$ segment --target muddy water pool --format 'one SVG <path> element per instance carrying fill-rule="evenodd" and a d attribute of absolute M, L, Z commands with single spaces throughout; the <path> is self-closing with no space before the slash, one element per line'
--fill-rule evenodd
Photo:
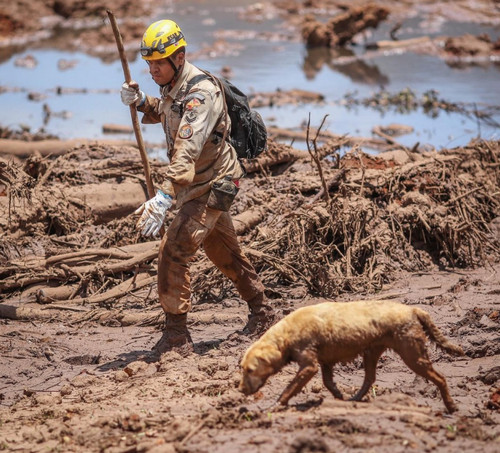
<path fill-rule="evenodd" d="M 308 51 L 297 36 L 285 28 L 281 19 L 275 16 L 258 22 L 248 22 L 239 18 L 240 6 L 252 3 L 246 0 L 235 3 L 226 0 L 215 2 L 192 1 L 183 3 L 182 9 L 169 7 L 151 21 L 167 17 L 177 20 L 188 40 L 188 54 L 196 55 L 192 62 L 217 74 L 225 65 L 232 69 L 232 82 L 248 93 L 300 89 L 323 93 L 326 102 L 319 106 L 307 104 L 259 109 L 268 124 L 285 128 L 298 128 L 310 118 L 313 126 L 320 124 L 324 116 L 328 115 L 325 126 L 330 132 L 369 137 L 374 126 L 395 123 L 413 126 L 414 132 L 398 138 L 399 142 L 411 146 L 417 142 L 425 146 L 438 148 L 464 145 L 476 137 L 499 139 L 499 128 L 477 121 L 474 117 L 441 111 L 434 117 L 419 109 L 404 113 L 389 109 L 383 112 L 360 105 L 348 107 L 345 102 L 346 97 L 361 99 L 371 96 L 383 88 L 393 94 L 409 87 L 418 97 L 430 90 L 436 90 L 439 97 L 449 102 L 460 103 L 479 108 L 500 105 L 500 63 L 492 61 L 457 68 L 436 57 L 411 51 L 367 54 L 363 42 L 344 52 L 343 62 L 334 61 L 327 51 L 319 49 Z M 119 101 L 119 88 L 123 80 L 122 68 L 118 60 L 110 63 L 83 53 L 55 50 L 48 41 L 38 48 L 23 49 L 0 62 L 0 125 L 15 128 L 26 126 L 33 132 L 40 129 L 63 138 L 134 138 L 132 134 L 103 134 L 103 123 L 130 125 L 129 111 Z M 398 34 L 399 40 L 425 35 L 434 36 L 488 33 L 493 40 L 500 36 L 500 27 L 487 27 L 466 23 L 437 21 L 425 24 L 417 17 L 404 22 Z M 145 63 L 137 56 L 130 64 L 131 73 L 146 93 L 155 94 L 159 91 L 147 72 Z M 227 55 L 200 57 L 198 51 L 206 45 L 210 45 L 222 34 L 229 44 Z M 163 143 L 163 132 L 159 125 L 143 126 L 144 140 L 149 143 Z M 365 43 L 388 38 L 393 23 L 388 22 L 365 36 Z M 30 55 L 37 59 L 34 67 L 19 66 L 18 61 Z M 287 35 L 289 39 L 278 40 L 270 39 L 266 31 Z M 44 103 L 53 113 L 48 120 L 44 114 Z M 151 154 L 161 158 L 163 151 L 156 149 Z M 67 68 L 60 68 L 62 62 L 70 63 Z M 495 121 L 500 122 L 498 112 Z"/>

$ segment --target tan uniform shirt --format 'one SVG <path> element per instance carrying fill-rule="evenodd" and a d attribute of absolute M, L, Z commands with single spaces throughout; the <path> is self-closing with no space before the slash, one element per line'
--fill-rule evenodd
<path fill-rule="evenodd" d="M 178 80 L 169 92 L 166 87 L 161 88 L 162 98 L 147 97 L 144 105 L 137 109 L 145 113 L 142 122 L 148 124 L 161 122 L 164 128 L 170 162 L 166 174 L 167 179 L 161 190 L 176 197 L 178 207 L 190 200 L 201 196 L 208 192 L 213 181 L 219 180 L 229 175 L 234 179 L 240 178 L 243 174 L 234 149 L 227 141 L 221 149 L 221 137 L 226 126 L 226 118 L 221 90 L 209 79 L 202 80 L 192 87 L 189 93 L 185 92 L 188 81 L 202 72 L 186 60 Z M 184 113 L 179 111 L 179 101 L 182 101 Z"/>

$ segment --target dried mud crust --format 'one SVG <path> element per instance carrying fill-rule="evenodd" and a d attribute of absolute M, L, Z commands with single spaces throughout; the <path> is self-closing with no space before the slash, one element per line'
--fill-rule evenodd
<path fill-rule="evenodd" d="M 190 325 L 196 352 L 186 357 L 169 352 L 158 362 L 149 361 L 147 353 L 161 333 L 152 327 L 107 327 L 91 322 L 80 324 L 38 321 L 21 323 L 3 320 L 0 326 L 2 355 L 9 365 L 1 370 L 1 395 L 2 447 L 7 450 L 42 451 L 46 450 L 119 452 L 130 451 L 194 452 L 233 451 L 373 451 L 381 452 L 426 451 L 454 452 L 458 450 L 494 452 L 499 435 L 498 388 L 498 354 L 475 357 L 470 354 L 480 342 L 498 343 L 498 321 L 493 315 L 464 332 L 460 326 L 469 313 L 479 308 L 490 314 L 495 311 L 500 267 L 496 266 L 467 272 L 438 272 L 402 275 L 396 284 L 377 296 L 392 298 L 396 295 L 407 304 L 415 304 L 427 310 L 445 333 L 468 350 L 466 358 L 454 359 L 431 347 L 431 356 L 436 368 L 445 375 L 460 411 L 445 417 L 441 399 L 434 385 L 416 377 L 395 354 L 385 353 L 379 363 L 377 382 L 364 402 L 356 403 L 336 400 L 327 392 L 318 375 L 285 409 L 273 406 L 280 393 L 293 376 L 296 368 L 290 366 L 271 379 L 254 397 L 245 397 L 236 390 L 240 375 L 238 363 L 252 339 L 233 335 L 244 323 L 245 306 L 238 299 L 227 299 L 221 304 L 199 304 L 191 317 Z M 360 361 L 336 367 L 335 378 L 344 394 L 352 395 L 361 383 L 363 375 Z M 301 293 L 291 290 L 279 307 L 284 311 L 324 299 L 296 297 Z M 222 325 L 214 321 L 214 312 L 223 312 L 226 320 Z M 471 283 L 458 292 L 453 288 L 465 280 Z M 490 329 L 490 323 L 497 323 L 496 333 Z"/>

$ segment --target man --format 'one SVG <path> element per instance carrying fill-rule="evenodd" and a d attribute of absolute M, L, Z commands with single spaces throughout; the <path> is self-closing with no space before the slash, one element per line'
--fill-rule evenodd
<path fill-rule="evenodd" d="M 228 207 L 237 191 L 237 181 L 243 174 L 235 150 L 225 138 L 231 125 L 221 90 L 213 80 L 205 78 L 194 84 L 188 82 L 203 72 L 185 59 L 186 40 L 179 26 L 171 20 L 160 20 L 150 25 L 144 33 L 141 45 L 141 56 L 148 63 L 151 76 L 160 87 L 161 98 L 146 96 L 135 82 L 123 83 L 120 96 L 125 105 L 135 104 L 144 115 L 142 122 L 148 124 L 161 122 L 165 131 L 169 163 L 164 184 L 154 197 L 146 202 L 136 211 L 141 215 L 137 225 L 145 236 L 156 235 L 162 226 L 166 213 L 175 199 L 177 212 L 161 242 L 158 265 L 158 290 L 160 303 L 166 314 L 166 327 L 162 337 L 154 349 L 160 354 L 169 350 L 176 350 L 182 353 L 193 350 L 192 342 L 187 326 L 187 314 L 191 309 L 189 264 L 202 245 L 208 257 L 235 285 L 240 295 L 248 304 L 250 312 L 244 333 L 259 333 L 271 324 L 274 316 L 264 296 L 264 287 L 255 270 L 239 246 Z M 218 204 L 217 199 L 220 194 L 216 189 L 221 183 L 230 190 L 222 193 L 226 203 Z"/>

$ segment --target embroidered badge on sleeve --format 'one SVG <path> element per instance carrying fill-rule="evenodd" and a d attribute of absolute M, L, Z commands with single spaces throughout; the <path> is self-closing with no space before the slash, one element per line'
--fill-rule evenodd
<path fill-rule="evenodd" d="M 184 124 L 180 129 L 178 133 L 179 137 L 185 139 L 189 139 L 193 134 L 193 128 L 188 124 Z"/>
<path fill-rule="evenodd" d="M 199 99 L 195 97 L 195 98 L 190 99 L 186 104 L 186 110 L 190 111 L 191 110 L 192 110 L 204 103 L 204 101 L 203 99 Z"/>
<path fill-rule="evenodd" d="M 193 111 L 187 111 L 184 117 L 185 118 L 187 122 L 191 123 L 195 122 L 197 118 L 197 114 Z"/>

